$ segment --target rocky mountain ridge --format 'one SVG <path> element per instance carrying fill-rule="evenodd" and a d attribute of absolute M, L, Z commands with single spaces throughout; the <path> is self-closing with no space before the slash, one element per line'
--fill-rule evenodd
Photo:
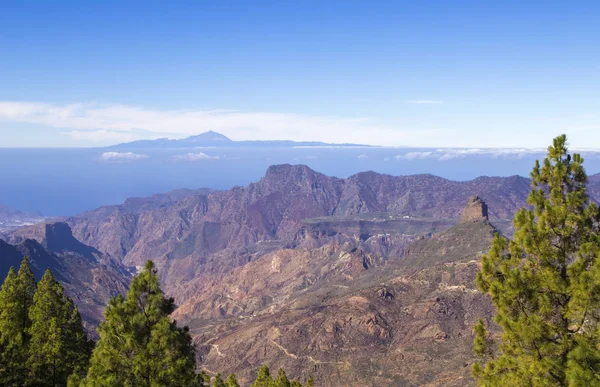
<path fill-rule="evenodd" d="M 138 212 L 125 211 L 121 208 L 104 208 L 99 210 L 103 225 L 116 218 L 125 224 L 134 223 L 137 228 L 152 214 L 160 215 L 164 218 L 179 218 L 186 223 L 200 222 L 215 223 L 219 226 L 239 224 L 239 229 L 232 232 L 232 240 L 226 242 L 243 245 L 264 240 L 293 238 L 298 229 L 298 223 L 303 220 L 320 217 L 330 217 L 334 219 L 353 218 L 365 214 L 391 213 L 398 215 L 429 217 L 439 219 L 458 218 L 466 199 L 477 193 L 487 201 L 492 209 L 490 213 L 491 218 L 510 218 L 516 209 L 525 204 L 524 199 L 528 190 L 528 180 L 516 176 L 508 178 L 481 178 L 468 182 L 454 182 L 429 175 L 396 177 L 368 172 L 355 175 L 347 179 L 340 179 L 320 174 L 304 166 L 271 166 L 262 180 L 246 187 L 236 187 L 230 190 L 197 195 L 174 202 L 164 208 Z M 102 244 L 95 237 L 84 232 L 78 222 L 85 223 L 92 217 L 92 212 L 82 216 L 65 219 L 73 226 L 76 237 L 94 245 Z M 249 229 L 250 235 L 239 235 L 243 229 Z M 119 258 L 125 258 L 120 254 L 114 254 Z M 137 215 L 128 217 L 130 213 Z"/>
<path fill-rule="evenodd" d="M 370 240 L 368 251 L 377 251 L 387 256 L 401 254 L 406 243 L 414 236 L 442 230 L 457 222 L 465 202 L 470 196 L 479 195 L 490 205 L 490 218 L 501 227 L 523 205 L 529 188 L 527 179 L 516 176 L 505 178 L 482 177 L 468 182 L 456 182 L 429 175 L 403 176 L 398 177 L 367 172 L 344 179 L 326 176 L 305 166 L 277 165 L 269 168 L 263 179 L 246 187 L 235 187 L 227 191 L 198 192 L 135 211 L 125 206 L 107 207 L 78 216 L 64 219 L 70 226 L 76 239 L 98 250 L 116 262 L 128 267 L 141 266 L 148 259 L 156 260 L 167 289 L 177 297 L 187 295 L 187 282 L 204 274 L 224 273 L 261 255 L 282 247 L 316 247 L 333 242 L 360 245 Z M 16 242 L 39 225 L 20 229 L 9 240 Z"/>
<path fill-rule="evenodd" d="M 235 372 L 244 380 L 252 380 L 251 372 L 264 362 L 287 369 L 296 378 L 304 379 L 311 373 L 321 385 L 335 386 L 440 385 L 470 385 L 468 366 L 471 361 L 471 328 L 477 317 L 491 318 L 491 305 L 474 287 L 473 280 L 481 254 L 486 251 L 496 230 L 509 234 L 512 216 L 526 203 L 530 180 L 520 177 L 485 177 L 458 183 L 430 175 L 396 177 L 367 171 L 344 179 L 326 176 L 303 166 L 280 165 L 269 168 L 264 178 L 254 184 L 225 191 L 192 191 L 125 202 L 122 206 L 105 207 L 52 224 L 25 227 L 9 235 L 13 244 L 34 243 L 59 258 L 73 254 L 94 270 L 98 264 L 105 273 L 120 272 L 121 283 L 126 283 L 128 274 L 148 259 L 156 260 L 166 292 L 175 298 L 179 306 L 173 317 L 190 326 L 199 350 L 198 362 L 206 371 Z M 593 201 L 600 199 L 600 181 L 593 175 L 588 186 Z M 75 285 L 98 291 L 98 283 L 89 281 Z M 84 303 L 93 294 L 81 294 L 78 301 Z"/>
<path fill-rule="evenodd" d="M 76 239 L 96 249 L 114 261 L 128 267 L 140 266 L 148 259 L 156 260 L 167 289 L 177 297 L 186 297 L 190 291 L 188 282 L 204 276 L 227 272 L 260 256 L 281 248 L 315 248 L 331 243 L 348 243 L 385 257 L 401 255 L 406 244 L 418 236 L 442 230 L 458 222 L 464 205 L 470 196 L 479 195 L 489 206 L 489 219 L 505 234 L 510 235 L 511 219 L 516 211 L 525 205 L 530 182 L 524 177 L 481 177 L 467 182 L 457 182 L 430 175 L 394 176 L 365 172 L 343 179 L 327 176 L 300 165 L 277 165 L 269 168 L 263 179 L 246 187 L 235 187 L 226 191 L 187 191 L 182 194 L 161 196 L 119 206 L 105 207 L 77 216 L 64 219 L 70 226 Z M 9 240 L 17 243 L 39 225 L 23 228 L 12 234 Z M 591 177 L 590 192 L 595 201 L 600 195 L 600 185 Z"/>

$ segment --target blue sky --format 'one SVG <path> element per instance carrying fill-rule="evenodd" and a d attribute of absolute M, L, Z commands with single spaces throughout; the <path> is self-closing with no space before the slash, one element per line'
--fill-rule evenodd
<path fill-rule="evenodd" d="M 350 142 L 402 146 L 505 147 L 546 147 L 556 134 L 568 133 L 573 148 L 600 148 L 600 6 L 599 2 L 507 1 L 279 2 L 175 1 L 1 1 L 0 6 L 0 147 L 97 146 L 144 138 L 183 137 L 212 129 L 235 139 L 284 139 Z"/>

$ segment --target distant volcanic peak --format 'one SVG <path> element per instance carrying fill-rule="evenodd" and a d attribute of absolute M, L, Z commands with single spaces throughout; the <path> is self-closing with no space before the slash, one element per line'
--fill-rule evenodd
<path fill-rule="evenodd" d="M 197 141 L 204 141 L 227 142 L 231 142 L 233 141 L 224 135 L 211 130 L 200 134 L 198 135 L 188 137 L 186 140 Z"/>
<path fill-rule="evenodd" d="M 485 202 L 478 196 L 473 196 L 469 198 L 467 205 L 463 210 L 461 218 L 461 223 L 474 222 L 474 221 L 487 220 L 488 218 L 488 208 Z"/>

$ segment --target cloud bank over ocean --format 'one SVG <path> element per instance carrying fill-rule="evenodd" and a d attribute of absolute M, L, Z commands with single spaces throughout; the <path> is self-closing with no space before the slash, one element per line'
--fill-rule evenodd
<path fill-rule="evenodd" d="M 101 155 L 101 159 L 105 161 L 132 161 L 146 159 L 150 156 L 143 154 L 139 154 L 131 152 L 105 152 Z"/>
<path fill-rule="evenodd" d="M 189 153 L 181 155 L 178 155 L 174 156 L 174 159 L 179 160 L 192 161 L 213 160 L 218 160 L 221 158 L 218 156 L 211 156 L 201 152 L 198 153 Z"/>

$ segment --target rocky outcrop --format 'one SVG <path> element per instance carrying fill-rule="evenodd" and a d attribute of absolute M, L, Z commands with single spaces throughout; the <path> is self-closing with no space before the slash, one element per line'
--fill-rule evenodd
<path fill-rule="evenodd" d="M 461 223 L 470 222 L 475 222 L 484 220 L 488 220 L 488 208 L 486 204 L 482 199 L 477 196 L 473 196 L 469 198 L 466 208 L 463 209 L 460 221 Z"/>
<path fill-rule="evenodd" d="M 67 223 L 61 222 L 42 224 L 28 228 L 29 234 L 25 233 L 17 237 L 12 238 L 12 242 L 19 243 L 28 239 L 35 240 L 48 250 L 55 253 L 70 253 L 77 254 L 89 260 L 94 261 L 101 257 L 102 253 L 95 249 L 82 243 L 73 236 L 71 228 Z"/>

